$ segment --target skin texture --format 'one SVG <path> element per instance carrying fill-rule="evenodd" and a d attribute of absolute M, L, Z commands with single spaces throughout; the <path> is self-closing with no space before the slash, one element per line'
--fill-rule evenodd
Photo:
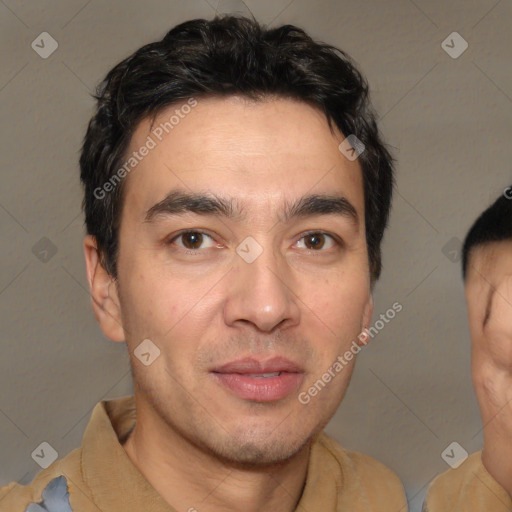
<path fill-rule="evenodd" d="M 337 147 L 345 135 L 331 132 L 324 115 L 313 107 L 290 99 L 272 98 L 255 103 L 240 97 L 198 99 L 198 104 L 138 165 L 126 179 L 120 234 L 118 281 L 114 282 L 100 265 L 94 239 L 88 235 L 83 242 L 95 316 L 107 338 L 127 344 L 131 359 L 138 419 L 135 429 L 124 446 L 130 458 L 162 497 L 179 510 L 224 511 L 293 511 L 304 486 L 311 441 L 333 415 L 347 390 L 355 358 L 306 406 L 297 397 L 319 379 L 369 323 L 373 309 L 365 234 L 363 182 L 359 162 L 346 159 Z M 242 399 L 218 382 L 212 368 L 249 355 L 264 360 L 283 355 L 301 366 L 304 377 L 299 387 L 285 398 L 271 403 Z M 188 213 L 158 217 L 152 222 L 144 222 L 147 210 L 177 187 L 187 192 L 205 192 L 236 198 L 246 217 L 234 219 Z M 357 223 L 345 216 L 324 214 L 282 222 L 283 202 L 311 194 L 342 194 L 357 210 Z M 263 247 L 263 253 L 250 265 L 236 253 L 236 247 L 249 235 Z M 148 337 L 162 352 L 150 366 L 144 366 L 133 354 L 137 346 Z M 199 250 L 191 248 L 190 239 L 174 238 L 180 230 L 193 228 L 207 231 Z M 152 127 L 147 119 L 135 130 L 128 153 L 143 145 Z M 308 230 L 323 230 L 333 235 L 321 239 L 320 249 L 303 238 Z M 160 112 L 153 126 L 168 119 L 175 106 Z"/>
<path fill-rule="evenodd" d="M 469 268 L 465 289 L 472 342 L 472 378 L 481 412 L 484 429 L 484 444 L 482 460 L 487 470 L 502 487 L 512 496 L 512 333 L 512 242 L 508 241 L 488 244 L 475 248 L 470 255 Z"/>

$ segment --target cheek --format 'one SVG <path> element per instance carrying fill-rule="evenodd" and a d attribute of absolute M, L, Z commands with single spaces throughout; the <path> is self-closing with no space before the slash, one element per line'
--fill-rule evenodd
<path fill-rule="evenodd" d="M 134 347 L 140 338 L 148 338 L 157 342 L 176 323 L 179 316 L 185 314 L 180 310 L 179 297 L 166 280 L 154 278 L 149 271 L 145 272 L 140 269 L 130 274 L 126 272 L 124 276 L 120 276 L 121 287 L 120 295 L 123 323 L 127 332 L 127 342 Z"/>
<path fill-rule="evenodd" d="M 360 323 L 365 305 L 369 298 L 369 287 L 368 282 L 364 279 L 352 279 L 350 282 L 342 276 L 336 279 L 326 280 L 321 288 L 312 285 L 306 294 L 310 299 L 311 303 L 310 308 L 321 319 L 335 332 L 343 332 L 348 330 L 359 329 Z"/>

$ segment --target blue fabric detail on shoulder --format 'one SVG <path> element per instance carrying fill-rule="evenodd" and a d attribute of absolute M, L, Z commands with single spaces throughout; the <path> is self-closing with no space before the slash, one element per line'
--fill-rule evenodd
<path fill-rule="evenodd" d="M 30 503 L 24 512 L 72 512 L 72 511 L 69 501 L 69 495 L 67 487 L 67 479 L 63 476 L 59 476 L 50 481 L 42 492 L 42 501 L 38 503 Z"/>

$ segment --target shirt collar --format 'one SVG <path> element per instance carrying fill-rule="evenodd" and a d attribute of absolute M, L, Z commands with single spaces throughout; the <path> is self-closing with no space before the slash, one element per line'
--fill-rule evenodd
<path fill-rule="evenodd" d="M 157 492 L 133 463 L 121 445 L 134 427 L 136 419 L 136 412 L 134 396 L 101 401 L 94 408 L 83 438 L 82 449 L 81 469 L 84 481 L 91 491 L 95 503 L 101 511 L 120 510 L 143 510 L 149 512 L 177 512 Z M 342 475 L 338 461 L 325 447 L 322 432 L 315 437 L 311 449 L 306 481 L 301 498 L 296 508 L 296 512 L 310 512 L 321 509 L 325 512 L 336 512 L 338 492 L 342 484 Z"/>

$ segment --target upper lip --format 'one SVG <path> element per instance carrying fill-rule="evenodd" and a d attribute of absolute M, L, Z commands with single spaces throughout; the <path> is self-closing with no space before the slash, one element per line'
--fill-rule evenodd
<path fill-rule="evenodd" d="M 221 366 L 214 368 L 212 371 L 216 373 L 228 373 L 251 374 L 259 374 L 281 372 L 303 373 L 303 370 L 300 365 L 283 357 L 276 357 L 264 361 L 251 358 L 245 358 L 229 362 Z"/>

